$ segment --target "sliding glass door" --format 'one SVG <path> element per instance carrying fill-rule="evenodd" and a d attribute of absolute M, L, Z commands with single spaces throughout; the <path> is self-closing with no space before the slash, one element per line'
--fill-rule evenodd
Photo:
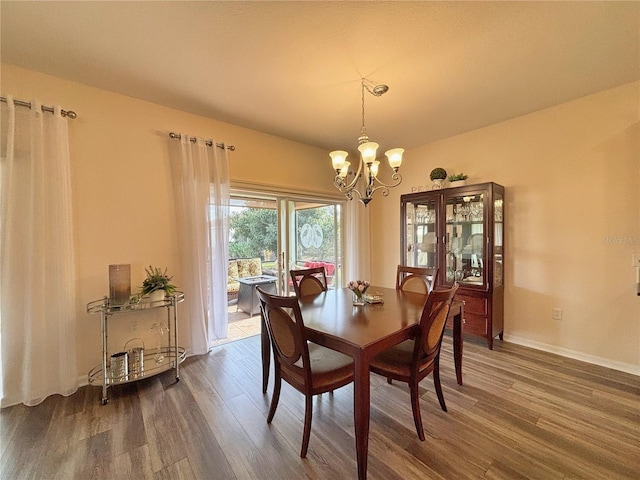
<path fill-rule="evenodd" d="M 280 247 L 283 268 L 282 277 L 288 281 L 280 283 L 285 294 L 292 293 L 292 286 L 288 274 L 289 270 L 317 267 L 321 266 L 325 268 L 329 288 L 333 288 L 337 285 L 341 285 L 342 267 L 342 238 L 341 234 L 342 216 L 342 206 L 338 203 L 328 203 L 323 201 L 303 200 L 287 198 L 280 198 L 281 237 L 282 241 Z"/>
<path fill-rule="evenodd" d="M 277 277 L 278 292 L 283 295 L 289 295 L 293 290 L 288 270 L 316 266 L 324 266 L 330 288 L 341 284 L 342 262 L 342 205 L 338 202 L 266 193 L 233 191 L 231 197 L 229 244 L 230 259 L 260 259 L 260 269 L 259 274 Z M 229 289 L 233 288 L 232 274 L 230 272 Z M 229 291 L 228 299 L 234 299 L 233 292 Z M 246 273 L 238 272 L 238 277 L 243 277 Z"/>

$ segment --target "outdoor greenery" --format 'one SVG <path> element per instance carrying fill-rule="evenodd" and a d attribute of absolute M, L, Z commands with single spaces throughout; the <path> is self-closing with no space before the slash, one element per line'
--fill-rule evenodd
<path fill-rule="evenodd" d="M 247 208 L 241 211 L 231 213 L 229 221 L 231 232 L 229 247 L 229 252 L 230 258 L 248 258 L 259 257 L 264 259 L 264 251 L 268 250 L 272 252 L 277 252 L 277 214 L 276 210 L 259 208 Z"/>
<path fill-rule="evenodd" d="M 245 209 L 231 213 L 229 223 L 230 227 L 229 254 L 230 258 L 245 258 L 260 257 L 265 261 L 273 260 L 277 247 L 277 214 L 275 209 L 255 208 L 245 208 Z M 327 207 L 298 210 L 296 214 L 296 243 L 297 247 L 296 260 L 330 260 L 335 256 L 334 247 L 335 228 L 332 205 Z M 300 234 L 305 225 L 319 225 L 323 236 L 312 244 L 305 248 L 300 241 Z"/>

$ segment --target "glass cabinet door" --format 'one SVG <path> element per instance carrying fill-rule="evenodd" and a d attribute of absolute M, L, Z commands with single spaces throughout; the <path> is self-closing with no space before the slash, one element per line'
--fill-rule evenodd
<path fill-rule="evenodd" d="M 493 273 L 494 281 L 494 288 L 503 285 L 503 242 L 504 236 L 503 221 L 503 194 L 496 192 L 494 195 L 494 257 Z"/>
<path fill-rule="evenodd" d="M 446 240 L 444 277 L 445 284 L 451 284 L 456 281 L 462 285 L 475 286 L 482 286 L 485 281 L 486 262 L 484 220 L 483 222 L 485 194 L 481 193 L 466 193 L 464 194 L 445 197 L 445 234 Z"/>
<path fill-rule="evenodd" d="M 406 207 L 406 236 L 405 265 L 417 267 L 437 267 L 436 233 L 437 217 L 436 204 L 435 199 L 422 202 L 407 202 Z"/>

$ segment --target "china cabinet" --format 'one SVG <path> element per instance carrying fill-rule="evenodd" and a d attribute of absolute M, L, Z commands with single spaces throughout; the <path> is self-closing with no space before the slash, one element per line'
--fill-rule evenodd
<path fill-rule="evenodd" d="M 457 282 L 460 286 L 456 298 L 465 301 L 465 315 L 464 332 L 478 335 L 486 339 L 489 348 L 493 349 L 493 340 L 497 335 L 502 340 L 503 332 L 504 277 L 503 259 L 504 251 L 504 187 L 492 182 L 479 184 L 401 195 L 401 263 L 408 266 L 423 267 L 434 267 L 439 269 L 437 287 L 445 287 Z"/>
<path fill-rule="evenodd" d="M 87 313 L 100 315 L 101 320 L 102 354 L 101 364 L 93 368 L 88 374 L 88 384 L 102 386 L 102 405 L 108 402 L 107 390 L 111 386 L 135 381 L 173 369 L 175 373 L 176 382 L 179 380 L 179 365 L 185 358 L 185 348 L 178 346 L 178 325 L 177 304 L 184 301 L 184 295 L 181 291 L 172 296 L 167 296 L 157 302 L 149 298 L 143 298 L 139 303 L 129 304 L 115 304 L 107 297 L 90 302 L 87 306 Z M 152 349 L 139 348 L 131 351 L 110 351 L 108 329 L 110 316 L 126 313 L 138 312 L 162 308 L 166 309 L 166 324 L 162 322 L 154 325 L 161 339 L 167 331 L 165 344 Z"/>

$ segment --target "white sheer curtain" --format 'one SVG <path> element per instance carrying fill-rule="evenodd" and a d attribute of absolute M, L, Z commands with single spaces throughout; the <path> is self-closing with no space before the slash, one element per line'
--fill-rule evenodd
<path fill-rule="evenodd" d="M 227 336 L 228 319 L 226 289 L 227 281 L 229 194 L 229 182 L 227 150 L 218 148 L 214 139 L 213 146 L 207 146 L 204 139 L 198 138 L 191 143 L 189 135 L 182 134 L 179 141 L 171 140 L 171 161 L 173 173 L 181 270 L 183 276 L 186 316 L 189 320 L 187 331 L 180 334 L 191 354 L 203 354 L 208 352 L 212 341 Z"/>
<path fill-rule="evenodd" d="M 360 201 L 354 199 L 346 202 L 346 227 L 345 238 L 347 239 L 346 246 L 346 268 L 344 280 L 346 286 L 346 282 L 357 279 L 366 280 L 370 280 L 371 271 L 370 268 L 370 232 L 369 209 L 365 207 Z"/>
<path fill-rule="evenodd" d="M 52 394 L 70 395 L 77 390 L 76 343 L 76 292 L 71 193 L 70 165 L 67 120 L 56 106 L 54 114 L 42 112 L 40 104 L 33 100 L 31 109 L 15 105 L 12 97 L 7 95 L 7 102 L 1 104 L 0 207 L 0 296 L 1 404 L 5 406 L 20 403 L 36 405 Z"/>

